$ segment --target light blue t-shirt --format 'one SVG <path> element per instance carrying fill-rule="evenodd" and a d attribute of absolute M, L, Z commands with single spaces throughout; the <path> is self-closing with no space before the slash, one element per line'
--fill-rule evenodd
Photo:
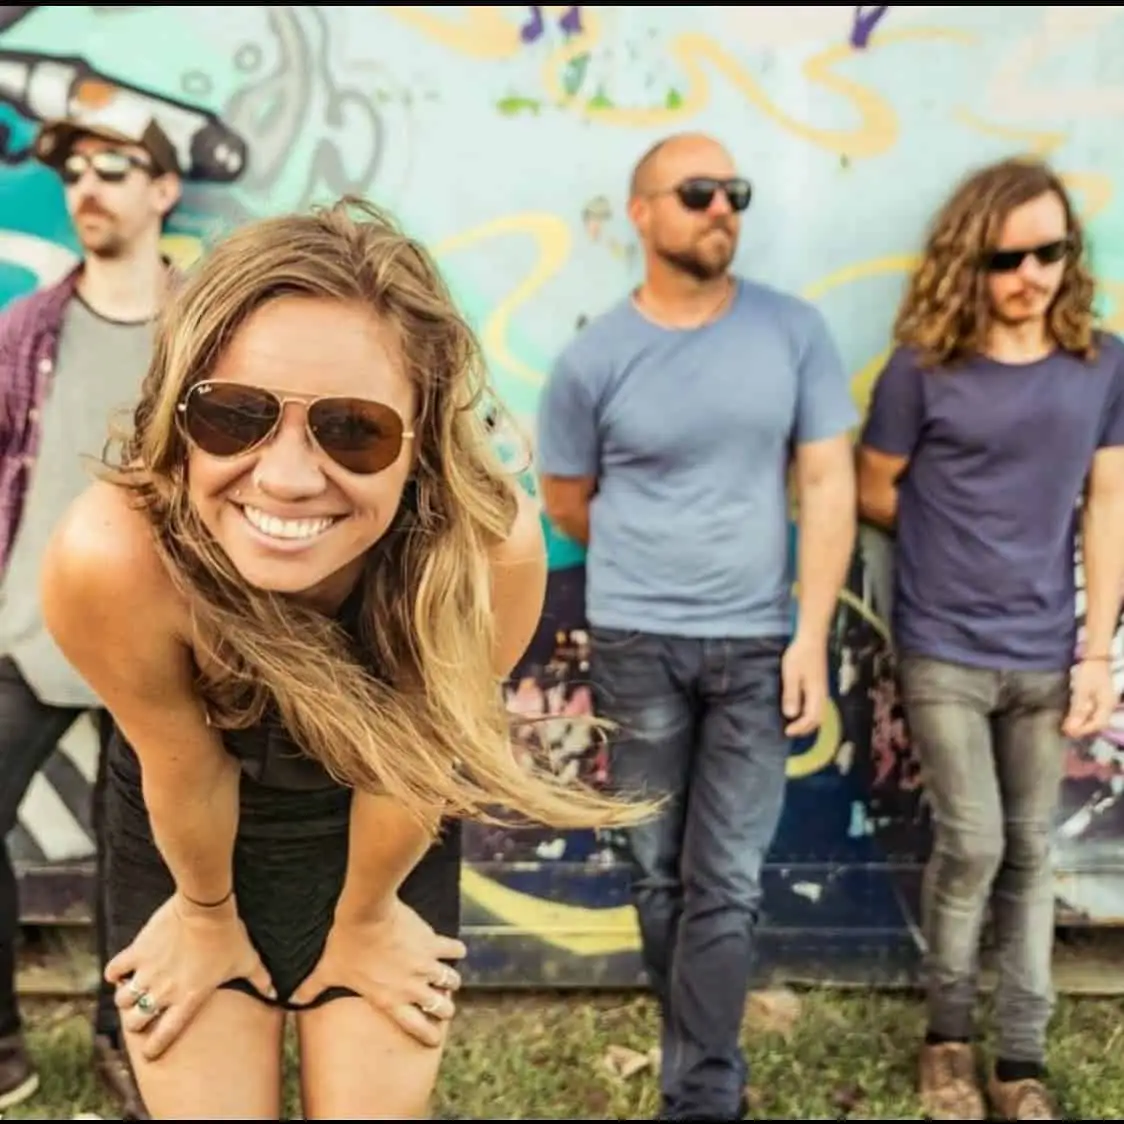
<path fill-rule="evenodd" d="M 846 375 L 821 313 L 803 300 L 742 279 L 727 313 L 703 327 L 685 330 L 663 328 L 642 316 L 629 298 L 587 325 L 562 352 L 551 373 L 539 406 L 537 453 L 540 472 L 549 477 L 596 477 L 587 563 L 587 615 L 591 625 L 697 638 L 784 635 L 791 631 L 791 584 L 786 477 L 792 446 L 840 436 L 857 422 Z"/>

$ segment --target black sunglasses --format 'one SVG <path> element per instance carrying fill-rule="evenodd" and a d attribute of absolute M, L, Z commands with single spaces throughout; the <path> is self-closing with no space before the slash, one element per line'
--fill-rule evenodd
<path fill-rule="evenodd" d="M 998 273 L 1013 272 L 1020 267 L 1028 255 L 1033 255 L 1039 264 L 1044 265 L 1056 264 L 1066 256 L 1072 245 L 1068 238 L 1025 249 L 997 249 L 986 252 L 982 258 L 982 264 L 985 271 Z"/>
<path fill-rule="evenodd" d="M 140 170 L 152 174 L 154 170 L 151 164 L 142 158 L 129 153 L 111 149 L 103 149 L 88 155 L 80 152 L 73 152 L 67 156 L 59 171 L 60 176 L 65 184 L 72 185 L 78 182 L 87 170 L 91 170 L 100 181 L 107 183 L 119 183 L 125 180 L 133 170 Z"/>
<path fill-rule="evenodd" d="M 258 387 L 219 381 L 204 381 L 193 385 L 176 407 L 182 429 L 188 440 L 208 455 L 227 459 L 248 453 L 272 439 L 280 424 L 286 403 L 294 400 L 306 406 L 306 426 L 312 439 L 325 455 L 349 472 L 366 476 L 386 469 L 398 459 L 405 441 L 413 437 L 396 410 L 386 404 L 360 398 L 283 395 Z"/>
<path fill-rule="evenodd" d="M 732 210 L 739 213 L 748 209 L 752 196 L 752 187 L 748 180 L 740 177 L 721 179 L 710 177 L 693 177 L 684 180 L 671 189 L 685 209 L 696 212 L 705 211 L 710 207 L 716 195 L 720 192 L 724 193 Z"/>

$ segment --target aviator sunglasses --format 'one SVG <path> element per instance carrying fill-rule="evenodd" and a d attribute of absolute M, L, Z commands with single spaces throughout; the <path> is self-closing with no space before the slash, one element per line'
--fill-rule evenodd
<path fill-rule="evenodd" d="M 709 209 L 718 191 L 724 193 L 732 210 L 739 213 L 748 209 L 752 196 L 752 187 L 748 180 L 738 177 L 723 179 L 708 177 L 693 177 L 684 180 L 671 189 L 671 193 L 675 194 L 684 208 L 694 212 L 701 212 Z"/>
<path fill-rule="evenodd" d="M 1054 264 L 1062 260 L 1070 250 L 1070 239 L 1062 239 L 1030 248 L 1020 249 L 997 249 L 986 252 L 981 259 L 985 271 L 997 273 L 1013 272 L 1020 267 L 1028 255 L 1033 255 L 1040 265 Z"/>
<path fill-rule="evenodd" d="M 128 153 L 110 149 L 103 149 L 88 155 L 84 153 L 74 152 L 67 156 L 59 172 L 61 178 L 66 185 L 76 184 L 87 170 L 92 170 L 99 181 L 110 184 L 123 182 L 134 169 L 152 173 L 153 167 L 142 158 Z"/>
<path fill-rule="evenodd" d="M 342 468 L 354 474 L 369 475 L 385 470 L 398 459 L 405 440 L 415 435 L 405 429 L 402 417 L 389 405 L 361 398 L 282 395 L 263 388 L 218 381 L 203 381 L 192 386 L 177 407 L 181 427 L 188 440 L 209 456 L 228 459 L 249 453 L 270 440 L 277 433 L 287 402 L 298 402 L 305 406 L 307 432 L 321 451 Z"/>

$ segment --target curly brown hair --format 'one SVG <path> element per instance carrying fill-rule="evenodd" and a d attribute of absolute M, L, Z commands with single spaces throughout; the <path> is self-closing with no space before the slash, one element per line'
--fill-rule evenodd
<path fill-rule="evenodd" d="M 921 362 L 935 367 L 983 350 L 991 314 L 986 274 L 980 267 L 981 256 L 995 244 L 1006 218 L 1014 209 L 1049 192 L 1056 194 L 1065 209 L 1070 244 L 1061 284 L 1047 315 L 1049 332 L 1060 347 L 1083 358 L 1092 359 L 1096 351 L 1095 283 L 1086 259 L 1086 242 L 1082 225 L 1061 178 L 1041 160 L 1014 158 L 995 163 L 971 173 L 960 183 L 937 214 L 929 230 L 921 261 L 912 273 L 894 325 L 895 342 L 915 349 Z"/>

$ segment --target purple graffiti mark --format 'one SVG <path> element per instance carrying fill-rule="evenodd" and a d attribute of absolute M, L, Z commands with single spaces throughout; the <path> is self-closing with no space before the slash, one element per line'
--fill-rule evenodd
<path fill-rule="evenodd" d="M 581 6 L 571 6 L 563 16 L 559 19 L 559 26 L 567 35 L 574 34 L 579 34 L 583 31 L 582 22 Z"/>
<path fill-rule="evenodd" d="M 529 14 L 527 21 L 520 27 L 520 38 L 526 44 L 534 43 L 542 37 L 545 31 L 545 24 L 542 6 L 527 6 Z M 583 30 L 581 14 L 581 6 L 570 6 L 558 21 L 558 26 L 566 36 L 579 33 Z"/>
<path fill-rule="evenodd" d="M 528 6 L 530 14 L 529 20 L 520 28 L 520 35 L 523 42 L 528 44 L 536 41 L 543 35 L 545 27 L 541 6 Z"/>
<path fill-rule="evenodd" d="M 879 23 L 890 9 L 888 4 L 878 6 L 855 6 L 850 41 L 851 46 L 856 49 L 863 49 L 867 47 L 871 36 Z"/>

